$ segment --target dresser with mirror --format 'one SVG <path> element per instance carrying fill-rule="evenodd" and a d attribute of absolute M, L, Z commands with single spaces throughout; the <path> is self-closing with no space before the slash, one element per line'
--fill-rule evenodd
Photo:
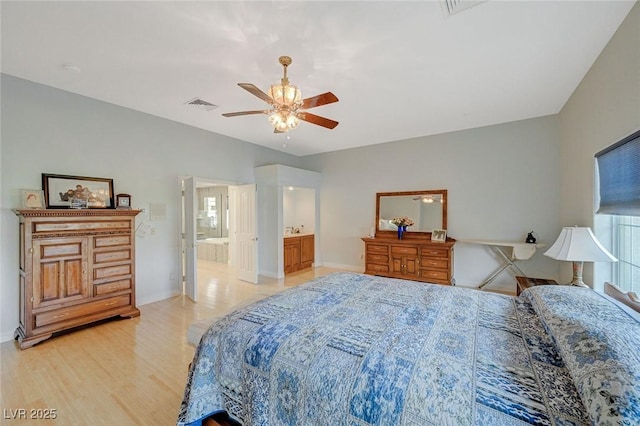
<path fill-rule="evenodd" d="M 443 241 L 432 241 L 433 230 L 447 230 L 447 190 L 424 190 L 422 191 L 386 192 L 376 194 L 376 216 L 375 237 L 362 238 L 365 244 L 365 273 L 373 275 L 450 285 L 455 285 L 453 274 L 453 251 L 455 240 L 448 237 Z M 393 220 L 398 217 L 409 217 L 414 223 L 402 235 L 401 240 Z"/>

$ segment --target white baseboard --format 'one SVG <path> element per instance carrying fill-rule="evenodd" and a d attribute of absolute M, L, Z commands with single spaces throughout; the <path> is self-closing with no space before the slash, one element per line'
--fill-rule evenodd
<path fill-rule="evenodd" d="M 259 271 L 261 272 L 257 275 L 260 277 L 263 277 L 275 279 L 280 279 L 284 277 L 285 276 L 278 276 L 278 274 L 277 272 L 269 271 Z"/>
<path fill-rule="evenodd" d="M 364 273 L 363 267 L 358 265 L 358 266 L 342 264 L 334 263 L 324 263 L 322 266 L 329 268 L 340 269 L 346 270 L 351 272 Z"/>
<path fill-rule="evenodd" d="M 143 298 L 136 297 L 136 305 L 139 306 L 148 304 L 171 298 L 176 296 L 181 295 L 181 292 L 177 290 L 171 290 L 166 292 L 160 293 L 155 293 L 152 295 L 147 296 Z"/>
<path fill-rule="evenodd" d="M 14 340 L 13 334 L 14 332 L 12 331 L 10 332 L 5 332 L 0 335 L 0 342 L 3 343 L 12 340 Z M 16 327 L 17 329 L 17 325 L 16 323 Z"/>

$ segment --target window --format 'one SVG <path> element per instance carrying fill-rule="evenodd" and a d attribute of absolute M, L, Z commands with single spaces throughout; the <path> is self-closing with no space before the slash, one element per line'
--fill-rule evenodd
<path fill-rule="evenodd" d="M 217 207 L 217 201 L 216 197 L 206 197 L 204 198 L 206 209 L 206 214 L 209 222 L 208 225 L 210 228 L 217 229 L 218 222 Z"/>
<path fill-rule="evenodd" d="M 632 291 L 640 294 L 640 217 L 636 216 L 613 216 L 612 225 L 613 223 L 613 254 L 620 260 L 612 264 L 613 270 L 613 282 L 625 291 Z"/>
<path fill-rule="evenodd" d="M 597 190 L 598 202 L 597 213 L 611 214 L 611 230 L 612 254 L 617 257 L 619 261 L 612 264 L 612 281 L 624 291 L 640 292 L 640 130 L 611 146 L 595 154 L 598 180 Z"/>

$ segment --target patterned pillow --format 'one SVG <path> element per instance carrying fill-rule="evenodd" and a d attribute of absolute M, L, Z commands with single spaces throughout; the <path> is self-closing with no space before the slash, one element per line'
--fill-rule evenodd
<path fill-rule="evenodd" d="M 552 337 L 569 371 L 594 424 L 603 425 L 637 425 L 640 418 L 640 321 L 611 301 L 590 289 L 570 286 L 537 286 L 524 291 L 521 297 L 529 302 L 537 313 L 547 331 Z"/>

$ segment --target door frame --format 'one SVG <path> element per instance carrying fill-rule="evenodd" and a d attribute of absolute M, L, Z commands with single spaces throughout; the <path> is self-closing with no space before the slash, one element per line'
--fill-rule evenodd
<path fill-rule="evenodd" d="M 190 213 L 185 204 L 183 185 L 184 180 L 190 178 L 194 178 L 194 189 L 198 189 L 198 184 L 206 183 L 220 186 L 237 187 L 245 184 L 213 178 L 208 178 L 190 175 L 182 175 L 178 177 L 178 195 L 180 210 L 178 226 L 178 237 L 180 244 L 181 293 L 193 300 L 191 296 L 187 295 L 186 276 L 185 272 L 187 262 L 192 260 L 187 258 L 187 252 L 193 253 L 194 258 L 193 261 L 197 262 L 197 248 L 191 252 L 186 249 L 184 234 L 184 227 L 185 223 L 184 218 L 187 214 L 191 214 L 195 221 L 197 213 L 195 206 L 191 206 Z M 235 266 L 235 239 L 231 234 L 232 230 L 230 227 L 229 244 L 229 266 Z M 235 207 L 230 202 L 229 209 L 230 222 L 232 222 Z M 196 269 L 194 287 L 194 295 L 198 294 L 197 283 L 197 271 Z M 257 216 L 257 204 L 254 212 Z"/>

